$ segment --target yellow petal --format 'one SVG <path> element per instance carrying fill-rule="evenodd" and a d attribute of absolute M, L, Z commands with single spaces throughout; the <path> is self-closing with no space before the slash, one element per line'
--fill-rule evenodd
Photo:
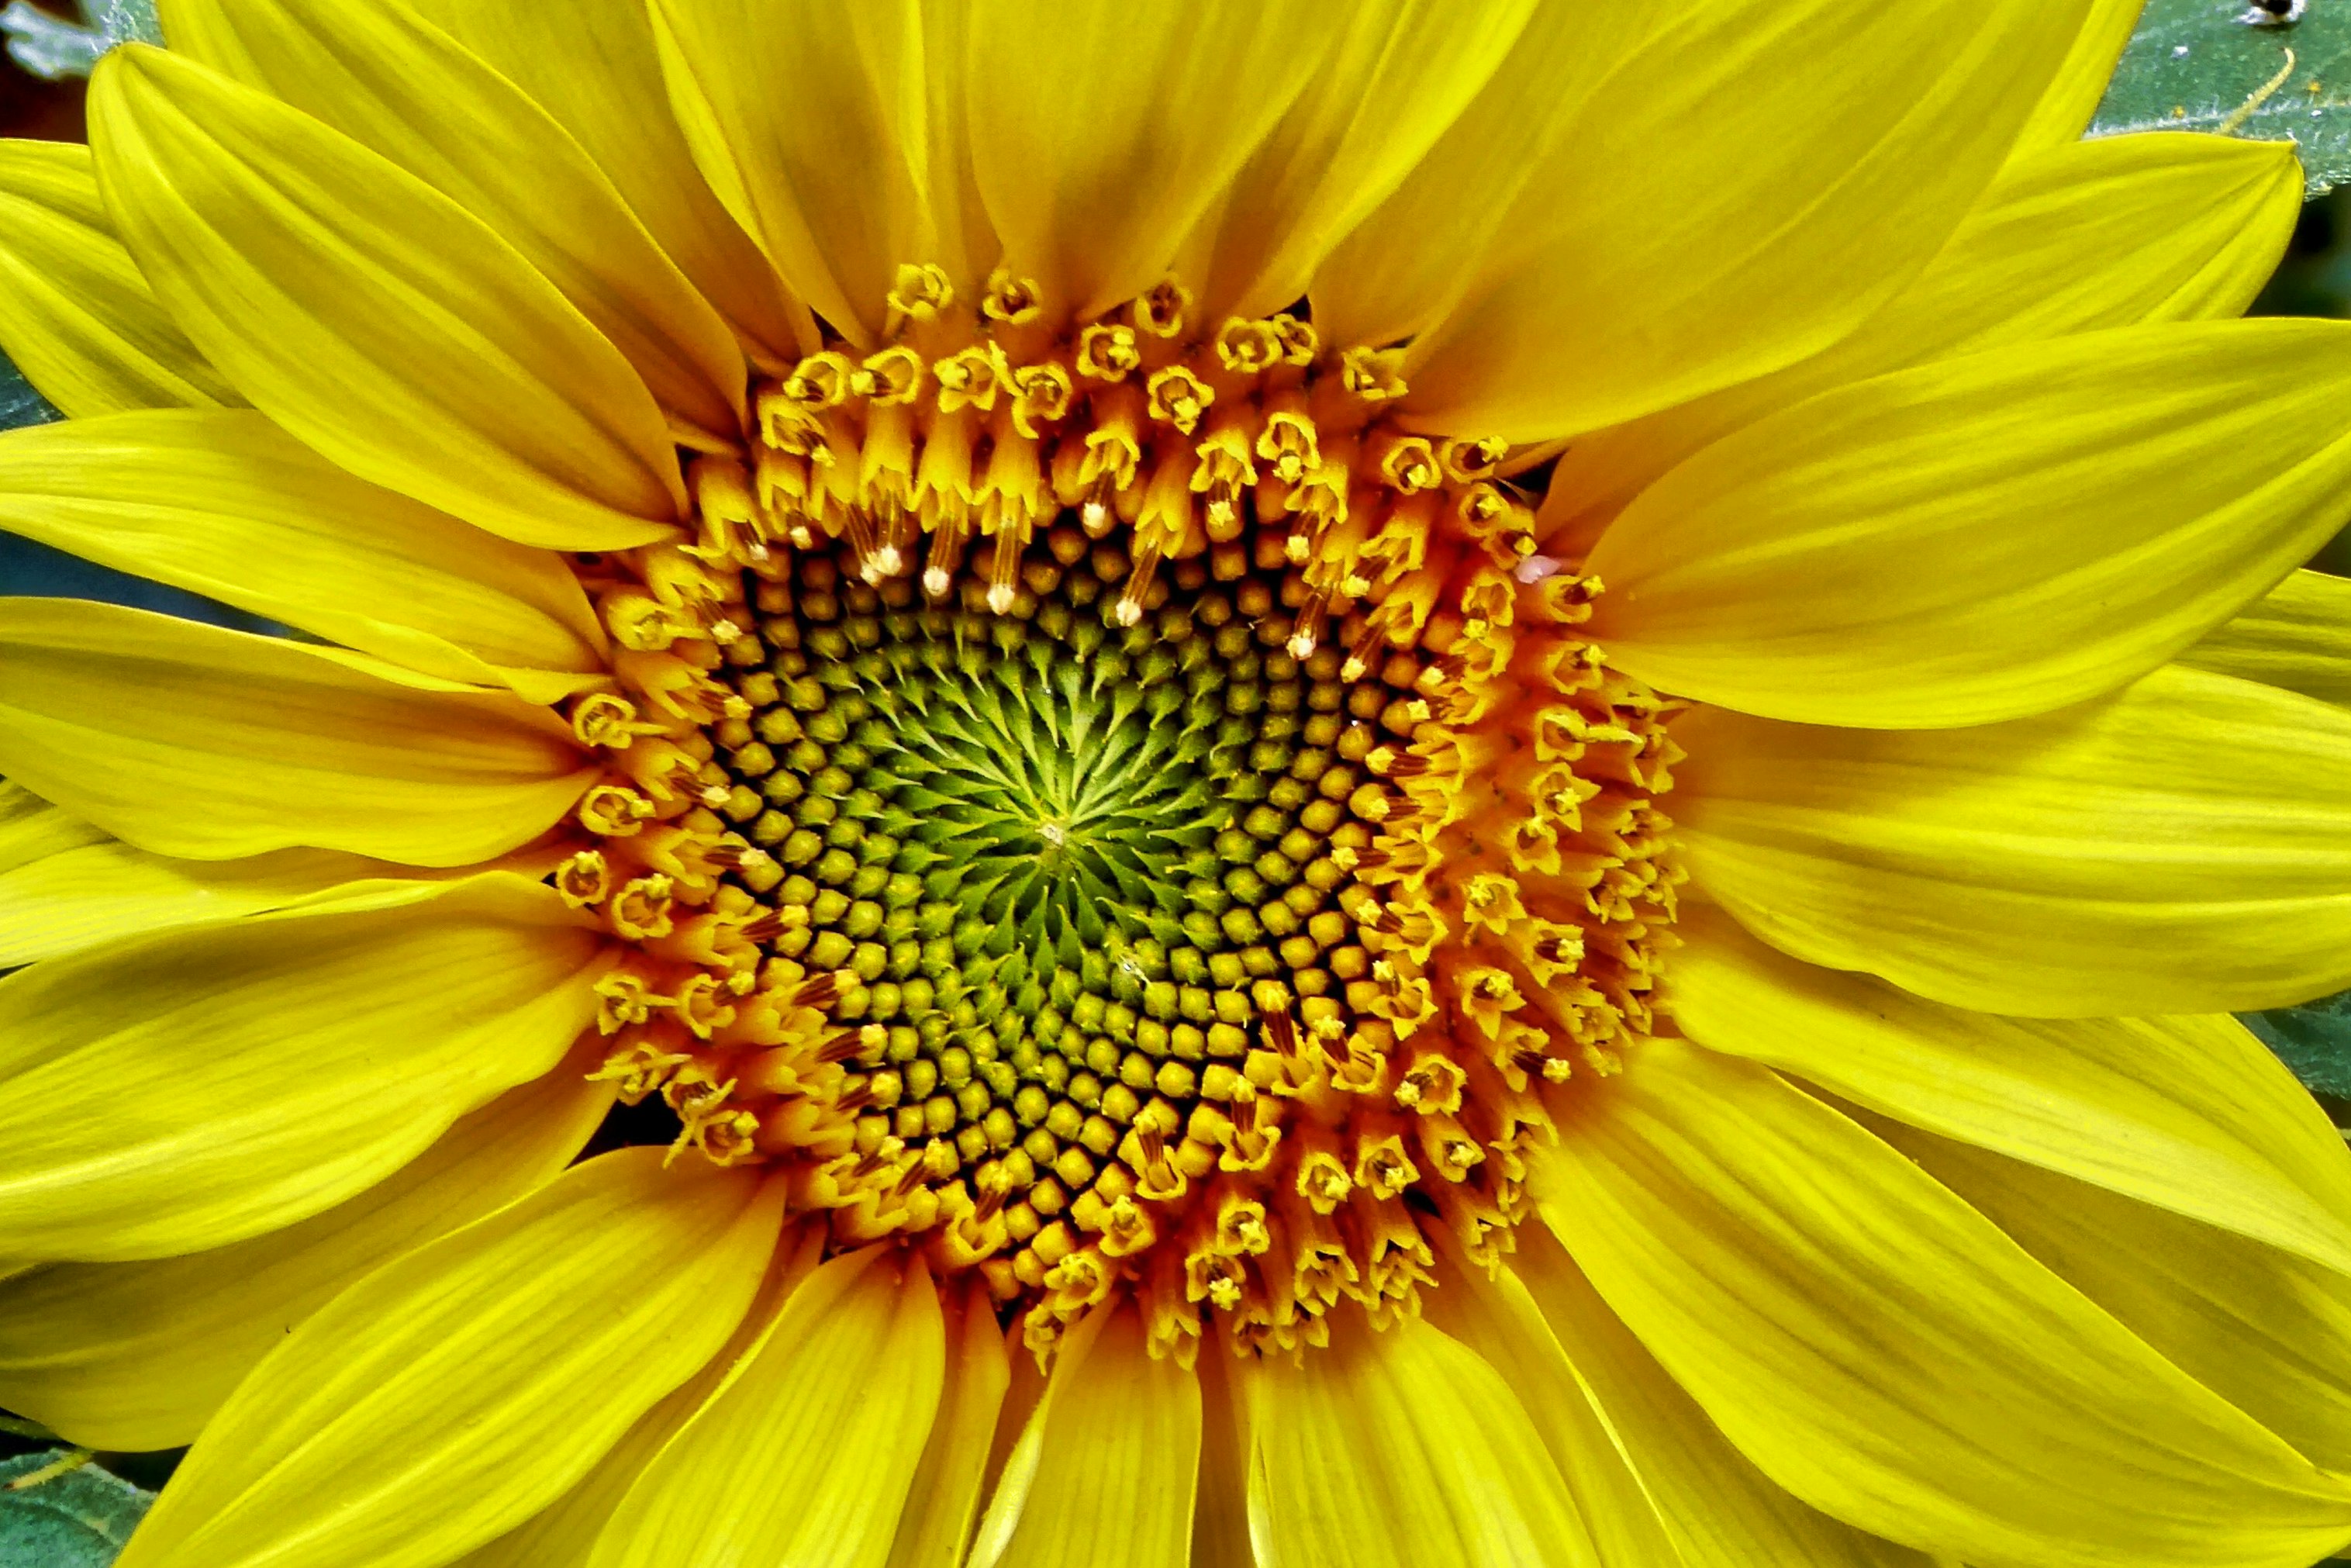
<path fill-rule="evenodd" d="M 412 173 L 476 217 L 516 249 L 627 357 L 657 401 L 688 425 L 721 443 L 740 438 L 744 417 L 745 362 L 727 327 L 660 248 L 588 153 L 556 120 L 516 86 L 427 20 L 361 0 L 163 0 L 161 14 L 171 47 L 307 112 Z"/>
<path fill-rule="evenodd" d="M 1691 871 L 1707 894 L 1773 946 L 1829 968 L 1868 970 L 1935 1000 L 1991 1011 L 2051 1017 L 2236 1011 L 2286 1005 L 2351 986 L 2351 713 L 2248 682 L 2173 666 L 2145 678 L 2114 699 L 2038 718 L 1965 730 L 1873 732 L 1786 725 L 1707 709 L 1676 730 L 1691 753 L 1672 799 Z"/>
<path fill-rule="evenodd" d="M 1415 1568 L 1432 1563 L 1509 1563 L 1533 1568 L 1600 1563 L 1563 1481 L 1515 1394 L 1495 1369 L 1457 1341 L 1423 1322 L 1408 1321 L 1379 1332 L 1351 1322 L 1335 1328 L 1331 1345 L 1293 1362 L 1270 1356 L 1243 1369 L 1256 1447 L 1251 1464 L 1251 1515 L 1259 1538 L 1260 1568 Z"/>
<path fill-rule="evenodd" d="M 14 781 L 0 777 L 0 873 L 13 872 L 50 857 L 111 840 L 103 831 L 63 810 Z"/>
<path fill-rule="evenodd" d="M 1255 1559 L 1249 1514 L 1249 1471 L 1254 1448 L 1246 1396 L 1239 1385 L 1239 1360 L 1220 1353 L 1196 1358 L 1195 1370 L 1202 1399 L 1203 1433 L 1196 1475 L 1191 1542 L 1192 1562 L 1196 1564 L 1252 1564 Z"/>
<path fill-rule="evenodd" d="M 2339 410 L 2351 396 L 2351 324 L 2249 321 L 2137 328 L 1996 350 L 1834 390 L 1751 426 L 1698 454 L 1642 494 L 1604 535 L 1588 565 L 1610 588 L 1593 622 L 1614 664 L 1676 693 L 1776 718 L 1883 727 L 1950 727 L 2035 714 L 2116 689 L 2203 636 L 2304 560 L 2338 527 L 2351 451 Z"/>
<path fill-rule="evenodd" d="M 2341 706 L 2351 706 L 2351 580 L 2304 569 L 2290 575 L 2270 593 L 2179 655 L 2180 664 L 2276 686 Z"/>
<path fill-rule="evenodd" d="M 89 92 L 91 126 L 100 183 L 133 256 L 189 337 L 258 408 L 342 467 L 512 538 L 560 549 L 611 549 L 667 538 L 687 502 L 663 415 L 625 358 L 512 247 L 446 196 L 319 121 L 175 55 L 129 45 L 103 58 Z"/>
<path fill-rule="evenodd" d="M 253 412 L 143 411 L 0 434 L 0 527 L 116 569 L 198 592 L 343 644 L 444 678 L 488 685 L 516 678 L 535 700 L 552 701 L 604 670 L 604 639 L 574 575 L 551 553 L 504 539 L 342 472 Z"/>
<path fill-rule="evenodd" d="M 1150 1356 L 1139 1312 L 1115 1305 L 1102 1307 L 1062 1340 L 1042 1397 L 1021 1430 L 969 1552 L 970 1568 L 1086 1568 L 1113 1562 L 1126 1568 L 1186 1568 L 1202 1431 L 1201 1403 L 1196 1376 L 1171 1358 Z"/>
<path fill-rule="evenodd" d="M 872 0 L 853 6 L 804 0 L 653 0 L 650 6 L 673 106 L 704 177 L 797 294 L 861 348 L 873 345 L 886 319 L 885 298 L 898 265 L 931 260 L 922 21 L 915 0 Z"/>
<path fill-rule="evenodd" d="M 350 884 L 433 880 L 407 868 L 330 851 L 293 849 L 235 861 L 191 861 L 156 855 L 100 835 L 99 841 L 56 851 L 0 872 L 0 969 L 101 946 L 119 939 L 175 926 L 213 923 L 305 903 Z"/>
<path fill-rule="evenodd" d="M 2351 1469 L 2351 1285 L 2340 1274 L 2236 1235 L 1989 1153 L 1896 1125 L 1883 1134 L 2186 1372 L 2330 1470 Z"/>
<path fill-rule="evenodd" d="M 936 1290 L 920 1260 L 873 1247 L 828 1262 L 799 1286 L 768 1330 L 703 1407 L 643 1471 L 597 1541 L 590 1568 L 664 1568 L 681 1562 L 765 1562 L 810 1568 L 882 1568 L 939 1404 L 945 1352 Z"/>
<path fill-rule="evenodd" d="M 1588 1383 L 1567 1355 L 1524 1282 L 1507 1265 L 1492 1277 L 1470 1263 L 1424 1299 L 1428 1320 L 1485 1360 L 1519 1398 L 1564 1480 L 1603 1568 L 1645 1568 L 1682 1563 L 1683 1555 L 1653 1496 L 1630 1467 Z M 1457 1264 L 1469 1263 L 1456 1251 L 1450 1255 Z"/>
<path fill-rule="evenodd" d="M 935 257 L 966 302 L 976 298 L 1002 251 L 973 171 L 967 62 L 973 16 L 967 5 L 925 4 L 922 7 L 926 115 L 925 125 L 928 159 L 927 187 Z"/>
<path fill-rule="evenodd" d="M 1190 233 L 1325 60 L 1341 33 L 1332 10 L 1305 0 L 1208 0 L 1138 7 L 1100 0 L 1041 8 L 1020 0 L 977 0 L 972 9 L 967 79 L 974 172 L 1011 272 L 1039 283 L 1051 316 L 1095 316 L 1156 284 Z"/>
<path fill-rule="evenodd" d="M 2255 1238 L 2351 1275 L 2351 1166 L 2341 1137 L 2291 1073 L 2242 1026 L 2225 1015 L 2062 1020 L 2019 1019 L 1947 1008 L 1870 978 L 1808 966 L 1753 941 L 1717 909 L 1694 908 L 1677 928 L 1688 944 L 1673 957 L 1674 1015 L 1681 1030 L 1699 1044 L 1798 1075 L 1873 1111 Z"/>
<path fill-rule="evenodd" d="M 527 1195 L 557 1176 L 583 1145 L 611 1102 L 611 1087 L 589 1082 L 576 1063 L 525 1083 L 462 1119 L 420 1156 L 340 1205 L 287 1228 L 224 1248 L 147 1262 L 56 1265 L 0 1286 L 0 1401 L 86 1447 L 139 1451 L 187 1445 L 245 1375 L 291 1330 L 350 1283 L 385 1263 Z"/>
<path fill-rule="evenodd" d="M 1621 1073 L 1577 1105 L 1533 1172 L 1544 1218 L 1611 1306 L 1736 1446 L 1795 1495 L 1862 1529 L 1977 1563 L 2297 1568 L 2351 1539 L 2351 1485 L 2322 1474 L 2266 1430 L 2189 1378 L 1885 1144 L 1763 1069 L 1664 1040 L 1645 1043 Z"/>
<path fill-rule="evenodd" d="M 2107 87 L 2145 4 L 2145 0 L 2095 0 L 2054 80 L 2048 86 L 2018 140 L 2018 155 L 2026 156 L 2045 147 L 2067 143 L 2083 135 Z"/>
<path fill-rule="evenodd" d="M 692 1375 L 725 1341 L 755 1294 L 779 1229 L 782 1185 L 693 1162 L 664 1169 L 661 1149 L 631 1147 L 574 1167 L 537 1194 L 393 1262 L 349 1289 L 295 1331 L 242 1383 L 192 1450 L 120 1558 L 121 1567 L 436 1568 L 505 1530 L 563 1491 L 653 1403 Z"/>
<path fill-rule="evenodd" d="M 559 7 L 538 0 L 421 0 L 415 7 L 517 84 L 568 129 L 617 187 L 646 227 L 705 298 L 728 319 L 756 360 L 773 371 L 820 346 L 807 308 L 786 291 L 773 268 L 705 183 L 667 102 L 653 34 L 642 0 L 569 0 Z"/>
<path fill-rule="evenodd" d="M 121 244 L 99 201 L 89 148 L 71 143 L 0 139 L 0 350 L 69 419 L 136 408 L 236 404 L 243 401 L 203 359 L 161 306 Z"/>
<path fill-rule="evenodd" d="M 1582 549 L 1635 495 L 1687 457 L 1734 431 L 1825 391 L 1911 365 L 2074 333 L 2159 321 L 2238 317 L 2273 271 L 2301 210 L 2304 177 L 2291 146 L 2189 133 L 2150 134 L 2064 143 L 2011 162 L 1923 272 L 1878 313 L 1829 350 L 1777 371 L 1576 441 L 1560 461 L 1538 518 L 1538 532 L 1549 538 L 1573 518 L 1576 529 L 1550 549 Z"/>
<path fill-rule="evenodd" d="M 451 1568 L 583 1568 L 602 1530 L 644 1468 L 725 1383 L 744 1355 L 765 1337 L 788 1299 L 820 1263 L 826 1239 L 823 1227 L 786 1222 L 767 1277 L 725 1344 L 691 1376 L 646 1410 L 560 1498 L 538 1511 L 521 1525 L 461 1558 Z"/>
<path fill-rule="evenodd" d="M 941 1399 L 919 1467 L 913 1478 L 887 1562 L 887 1568 L 959 1568 L 973 1531 L 986 1465 L 1010 1375 L 1005 1340 L 982 1282 L 976 1278 L 943 1292 L 946 1352 Z"/>
<path fill-rule="evenodd" d="M 442 887 L 392 888 L 365 904 L 160 933 L 91 954 L 51 960 L 0 979 L 0 1069 L 9 1086 L 0 1103 L 0 1257 L 104 1261 L 157 1257 L 217 1247 L 296 1222 L 343 1200 L 414 1158 L 463 1113 L 551 1068 L 591 1017 L 599 940 L 548 888 L 504 873 Z"/>
<path fill-rule="evenodd" d="M 218 860 L 299 845 L 340 849 L 413 864 L 462 866 L 525 843 L 557 821 L 595 775 L 557 719 L 507 695 L 420 689 L 387 679 L 399 672 L 331 651 L 98 603 L 57 600 L 0 600 L 0 771 L 130 842 L 162 853 Z"/>
<path fill-rule="evenodd" d="M 1325 342 L 1342 346 L 1390 343 L 1426 329 L 1458 299 L 1521 192 L 1544 171 L 1561 135 L 1576 120 L 1594 85 L 1652 36 L 1656 19 L 1638 6 L 1594 6 L 1578 0 L 1544 0 L 1531 16 L 1507 57 L 1392 194 L 1338 244 L 1311 281 L 1312 319 Z"/>
<path fill-rule="evenodd" d="M 1531 441 L 1601 428 L 1777 369 L 1827 347 L 1882 307 L 1938 250 L 1991 179 L 2072 39 L 2089 0 L 1923 0 L 1857 9 L 1844 0 L 1734 0 L 1683 17 L 1597 86 L 1521 193 L 1456 310 L 1410 348 L 1408 418 L 1418 426 Z"/>
<path fill-rule="evenodd" d="M 1487 84 L 1524 31 L 1537 0 L 1379 0 L 1351 7 L 1328 57 L 1234 180 L 1222 208 L 1202 300 L 1207 315 L 1263 316 L 1304 296 L 1315 268 L 1339 240 L 1391 194 Z"/>
<path fill-rule="evenodd" d="M 1688 1568 L 1712 1564 L 1802 1564 L 1805 1568 L 1926 1568 L 1926 1559 L 1906 1548 L 1853 1529 L 1808 1506 L 1766 1478 L 1732 1445 L 1600 1298 L 1569 1256 L 1541 1225 L 1520 1227 L 1509 1270 L 1541 1312 L 1663 1526 L 1669 1547 Z M 1654 1559 L 1634 1556 L 1625 1562 L 1644 1568 Z"/>

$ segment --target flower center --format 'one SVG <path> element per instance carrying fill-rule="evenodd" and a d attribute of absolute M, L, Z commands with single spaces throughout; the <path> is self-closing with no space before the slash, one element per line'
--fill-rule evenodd
<path fill-rule="evenodd" d="M 829 350 L 760 392 L 761 438 L 748 457 L 697 460 L 698 539 L 580 564 L 615 643 L 620 690 L 579 700 L 573 727 L 611 760 L 578 815 L 590 838 L 553 879 L 627 946 L 601 988 L 609 1075 L 632 1103 L 658 1092 L 682 1120 L 679 1145 L 724 1163 L 772 1162 L 841 1247 L 896 1237 L 944 1270 L 977 1269 L 1039 1348 L 1114 1291 L 1140 1299 L 1155 1348 L 1188 1358 L 1208 1322 L 1246 1347 L 1319 1343 L 1326 1312 L 1352 1298 L 1381 1318 L 1407 1307 L 1447 1245 L 1489 1259 L 1523 1210 L 1520 1156 L 1578 1070 L 1613 1071 L 1612 1040 L 1643 1031 L 1676 883 L 1655 803 L 1674 755 L 1658 703 L 1576 632 L 1599 586 L 1533 554 L 1528 508 L 1494 474 L 1499 444 L 1430 441 L 1382 418 L 1399 382 L 1379 355 L 1326 356 L 1301 320 L 1226 321 L 1200 336 L 1172 285 L 1064 338 L 1040 331 L 1026 292 L 999 278 L 973 319 L 953 317 L 944 278 L 910 267 L 894 297 L 900 340 L 859 362 Z"/>

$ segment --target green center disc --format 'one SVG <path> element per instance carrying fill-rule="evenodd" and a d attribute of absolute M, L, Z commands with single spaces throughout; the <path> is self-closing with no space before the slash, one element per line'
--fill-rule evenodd
<path fill-rule="evenodd" d="M 1120 627 L 1110 612 L 1125 561 L 1099 549 L 1029 577 L 1008 613 L 991 614 L 977 583 L 954 604 L 929 604 L 903 579 L 867 587 L 826 558 L 802 558 L 792 583 L 753 581 L 760 634 L 726 648 L 736 689 L 752 704 L 748 742 L 720 753 L 737 786 L 726 813 L 778 863 L 740 880 L 783 924 L 773 948 L 816 969 L 851 969 L 863 983 L 830 1009 L 843 1021 L 884 1024 L 890 1044 L 870 1061 L 873 1112 L 905 1139 L 952 1138 L 967 1160 L 1020 1145 L 1013 1183 L 1054 1163 L 1081 1124 L 1092 1149 L 1155 1094 L 1181 1113 L 1206 1063 L 1244 1056 L 1266 1009 L 1335 1009 L 1369 962 L 1337 900 L 1350 878 L 1332 851 L 1372 841 L 1348 805 L 1395 692 L 1377 680 L 1342 684 L 1335 650 L 1293 658 L 1275 583 L 1215 584 L 1192 562 L 1155 586 L 1139 625 Z"/>

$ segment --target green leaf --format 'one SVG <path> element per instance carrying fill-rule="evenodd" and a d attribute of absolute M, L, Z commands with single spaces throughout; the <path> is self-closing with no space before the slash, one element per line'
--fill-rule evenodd
<path fill-rule="evenodd" d="M 60 1448 L 0 1460 L 0 1563 L 56 1568 L 101 1568 L 114 1562 L 154 1495 L 90 1464 L 43 1476 L 78 1452 Z M 19 1488 L 7 1484 L 37 1476 L 45 1478 Z"/>
<path fill-rule="evenodd" d="M 2269 18 L 2269 12 L 2244 0 L 2149 0 L 2088 132 L 2093 136 L 2159 129 L 2218 131 L 2257 140 L 2290 139 L 2296 141 L 2314 196 L 2351 178 L 2351 8 L 2339 0 L 2308 0 L 2297 20 L 2267 26 L 2248 17 Z"/>
<path fill-rule="evenodd" d="M 54 16 L 24 0 L 13 0 L 0 14 L 0 33 L 7 37 L 7 51 L 26 71 L 48 80 L 89 76 L 101 55 L 120 43 L 134 41 L 161 45 L 163 40 L 154 0 L 82 0 L 81 10 L 87 25 L 78 25 Z"/>
<path fill-rule="evenodd" d="M 2294 1008 L 2241 1015 L 2242 1020 L 2313 1092 L 2351 1101 L 2351 991 Z"/>
<path fill-rule="evenodd" d="M 4 355 L 0 355 L 0 430 L 53 422 L 63 416 L 24 376 Z"/>

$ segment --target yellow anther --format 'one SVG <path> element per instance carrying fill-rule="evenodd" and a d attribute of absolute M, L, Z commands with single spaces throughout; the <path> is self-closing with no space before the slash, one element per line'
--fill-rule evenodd
<path fill-rule="evenodd" d="M 1132 310 L 1134 324 L 1139 332 L 1164 339 L 1172 339 L 1182 333 L 1193 297 L 1189 290 L 1172 278 L 1162 281 L 1133 302 Z"/>
<path fill-rule="evenodd" d="M 904 344 L 883 350 L 865 360 L 852 375 L 852 390 L 858 395 L 886 407 L 913 403 L 924 391 L 928 370 L 921 355 Z"/>
<path fill-rule="evenodd" d="M 1425 437 L 1385 433 L 1369 444 L 1375 456 L 1375 470 L 1386 485 L 1405 495 L 1416 495 L 1441 484 L 1443 476 L 1434 448 Z"/>
<path fill-rule="evenodd" d="M 675 883 L 667 875 L 656 874 L 634 879 L 624 885 L 613 900 L 609 915 L 615 933 L 627 940 L 641 940 L 666 936 L 674 928 L 672 907 Z"/>
<path fill-rule="evenodd" d="M 1099 323 L 1083 328 L 1079 336 L 1076 365 L 1080 376 L 1115 384 L 1142 363 L 1134 328 L 1123 323 Z"/>
<path fill-rule="evenodd" d="M 1491 478 L 1509 450 L 1509 443 L 1497 435 L 1471 439 L 1447 439 L 1437 449 L 1447 477 L 1457 483 L 1467 484 Z"/>
<path fill-rule="evenodd" d="M 635 706 L 622 696 L 599 692 L 583 696 L 575 703 L 570 715 L 574 733 L 583 744 L 615 750 L 628 748 L 638 736 L 662 733 L 663 726 L 640 722 Z"/>
<path fill-rule="evenodd" d="M 604 837 L 626 837 L 639 832 L 655 810 L 652 803 L 635 790 L 624 786 L 607 784 L 592 787 L 582 798 L 576 812 L 579 821 L 590 831 Z"/>
<path fill-rule="evenodd" d="M 814 411 L 838 406 L 851 395 L 855 367 L 846 355 L 834 351 L 825 351 L 804 358 L 784 380 L 780 389 L 787 399 L 803 408 Z"/>
<path fill-rule="evenodd" d="M 1219 363 L 1228 370 L 1243 374 L 1257 374 L 1281 361 L 1285 346 L 1272 321 L 1228 317 L 1216 332 L 1214 346 Z"/>
<path fill-rule="evenodd" d="M 611 1036 L 626 1026 L 646 1022 L 654 1008 L 670 1006 L 671 998 L 653 992 L 641 977 L 627 969 L 616 969 L 600 977 L 590 988 L 598 1001 L 598 1020 L 601 1032 Z"/>
<path fill-rule="evenodd" d="M 1040 440 L 1048 432 L 1047 427 L 1061 420 L 1068 412 L 1073 389 L 1070 374 L 1059 362 L 1048 362 L 1023 367 L 1013 374 L 1012 382 L 1016 394 L 1012 411 L 1015 426 L 1022 435 Z"/>
<path fill-rule="evenodd" d="M 1419 1178 L 1419 1171 L 1406 1154 L 1401 1135 L 1391 1133 L 1360 1141 L 1353 1179 L 1382 1199 L 1397 1197 Z"/>
<path fill-rule="evenodd" d="M 1462 1092 L 1468 1075 L 1464 1069 L 1447 1055 L 1435 1051 L 1424 1051 L 1417 1055 L 1400 1081 L 1393 1097 L 1400 1104 L 1423 1115 L 1453 1114 L 1461 1109 Z"/>
<path fill-rule="evenodd" d="M 1379 350 L 1360 347 L 1346 350 L 1341 357 L 1341 383 L 1347 392 L 1366 402 L 1388 401 L 1403 396 L 1407 389 L 1402 373 L 1403 351 L 1395 349 Z"/>
<path fill-rule="evenodd" d="M 952 413 L 967 406 L 985 412 L 994 409 L 1001 384 L 1002 351 L 991 346 L 968 348 L 935 363 L 932 368 L 938 388 L 938 406 L 943 413 Z"/>
<path fill-rule="evenodd" d="M 1188 435 L 1194 432 L 1203 413 L 1215 400 L 1215 392 L 1183 366 L 1169 366 L 1154 373 L 1147 383 L 1149 413 L 1153 419 L 1174 426 L 1179 433 Z"/>
<path fill-rule="evenodd" d="M 1285 312 L 1270 318 L 1270 323 L 1282 346 L 1284 362 L 1293 366 L 1307 367 L 1314 362 L 1320 352 L 1320 336 L 1311 323 Z"/>
<path fill-rule="evenodd" d="M 608 894 L 610 875 L 608 864 L 602 852 L 592 850 L 584 850 L 569 856 L 558 868 L 550 880 L 561 897 L 572 907 L 582 908 L 601 902 Z"/>
<path fill-rule="evenodd" d="M 933 319 L 954 300 L 952 283 L 944 268 L 935 264 L 901 264 L 895 270 L 893 287 L 885 300 L 892 311 L 922 322 Z"/>
<path fill-rule="evenodd" d="M 1255 444 L 1256 455 L 1270 464 L 1274 476 L 1288 484 L 1295 485 L 1320 465 L 1321 462 L 1317 429 L 1312 420 L 1301 412 L 1276 412 L 1270 415 Z"/>
<path fill-rule="evenodd" d="M 1031 279 L 1015 277 L 1007 269 L 999 267 L 993 271 L 987 282 L 982 303 L 982 313 L 990 320 L 1008 324 L 1023 323 L 1035 319 L 1041 311 L 1038 285 Z"/>

